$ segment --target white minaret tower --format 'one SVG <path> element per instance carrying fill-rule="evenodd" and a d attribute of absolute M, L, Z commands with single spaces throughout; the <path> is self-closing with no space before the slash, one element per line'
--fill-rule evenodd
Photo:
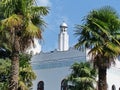
<path fill-rule="evenodd" d="M 64 21 L 60 26 L 60 30 L 59 39 L 58 43 L 59 41 L 58 50 L 61 51 L 67 51 L 69 48 L 69 37 L 67 31 L 68 26 L 67 25 Z"/>

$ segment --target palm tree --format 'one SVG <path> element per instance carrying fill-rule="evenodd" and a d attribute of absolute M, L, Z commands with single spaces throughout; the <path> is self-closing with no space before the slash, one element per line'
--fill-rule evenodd
<path fill-rule="evenodd" d="M 0 19 L 1 19 L 0 28 L 0 34 L 6 39 L 0 39 L 0 42 L 3 42 L 2 46 L 11 50 L 11 78 L 9 86 L 9 90 L 17 90 L 18 86 L 18 82 L 19 68 L 19 54 L 20 52 L 24 52 L 29 46 L 32 42 L 34 46 L 34 42 L 33 39 L 36 38 L 42 38 L 41 33 L 42 28 L 39 28 L 46 24 L 44 22 L 42 17 L 48 14 L 48 9 L 47 7 L 43 7 L 35 6 L 35 0 L 2 0 L 0 3 L 0 14 L 3 16 Z"/>
<path fill-rule="evenodd" d="M 115 63 L 115 60 L 120 53 L 120 42 L 119 44 L 120 36 L 120 30 L 119 32 L 120 26 L 120 21 L 118 15 L 115 10 L 111 7 L 110 6 L 106 6 L 102 8 L 99 8 L 101 9 L 91 11 L 84 20 L 85 21 L 83 25 L 77 25 L 76 28 L 77 29 L 75 34 L 78 36 L 79 36 L 79 38 L 78 42 L 75 47 L 79 49 L 83 45 L 88 48 L 90 48 L 89 56 L 90 55 L 92 56 L 91 60 L 93 61 L 94 65 L 94 66 L 98 68 L 98 75 L 99 73 L 98 80 L 98 90 L 107 90 L 106 74 L 107 70 L 111 65 Z"/>
<path fill-rule="evenodd" d="M 95 86 L 94 85 L 96 82 L 96 75 L 97 77 L 96 70 L 95 69 L 91 67 L 90 63 L 88 62 L 84 63 L 83 62 L 79 63 L 74 63 L 71 68 L 72 69 L 72 73 L 70 74 L 68 78 L 68 82 L 72 82 L 73 87 L 71 88 L 74 88 L 69 90 L 95 90 Z"/>

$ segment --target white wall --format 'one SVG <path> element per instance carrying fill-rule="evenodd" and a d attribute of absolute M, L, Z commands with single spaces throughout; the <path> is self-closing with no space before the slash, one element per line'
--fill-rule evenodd
<path fill-rule="evenodd" d="M 38 82 L 42 80 L 43 82 L 44 80 L 44 90 L 60 90 L 61 82 L 71 71 L 70 71 L 69 67 L 64 67 L 62 68 L 56 68 L 48 69 L 34 70 L 37 75 L 37 77 L 35 81 L 33 81 L 34 85 L 33 83 L 33 90 L 37 90 L 37 86 Z"/>
<path fill-rule="evenodd" d="M 108 69 L 107 74 L 107 80 L 108 86 L 108 90 L 113 90 L 111 89 L 113 84 L 116 86 L 116 90 L 119 90 L 120 84 L 120 69 L 114 67 L 110 67 L 112 68 Z"/>

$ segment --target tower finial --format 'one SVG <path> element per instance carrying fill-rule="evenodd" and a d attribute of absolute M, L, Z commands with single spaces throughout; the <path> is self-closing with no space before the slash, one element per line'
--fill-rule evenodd
<path fill-rule="evenodd" d="M 63 27 L 67 28 L 68 26 L 65 22 L 64 20 L 63 23 L 59 26 L 62 27 Z"/>

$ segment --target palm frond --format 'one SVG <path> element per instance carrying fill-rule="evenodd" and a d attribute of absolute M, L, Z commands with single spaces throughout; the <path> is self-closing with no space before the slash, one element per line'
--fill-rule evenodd
<path fill-rule="evenodd" d="M 120 46 L 117 45 L 113 43 L 109 42 L 107 42 L 106 47 L 111 51 L 109 52 L 114 52 L 112 53 L 116 54 L 117 57 L 120 53 Z M 109 56 L 110 56 L 110 55 L 109 54 Z"/>
<path fill-rule="evenodd" d="M 34 6 L 34 8 L 33 6 L 31 10 L 33 14 L 33 16 L 35 15 L 39 16 L 37 15 L 46 16 L 49 12 L 49 7 L 45 7 L 41 6 L 37 7 L 39 6 Z"/>
<path fill-rule="evenodd" d="M 67 79 L 68 81 L 69 83 L 69 81 L 73 83 L 71 84 L 75 87 L 74 88 L 73 90 L 84 90 L 82 89 L 87 90 L 94 90 L 95 88 L 94 89 L 94 85 L 96 82 L 96 78 L 95 80 L 96 74 L 96 70 L 92 68 L 89 62 L 84 63 L 82 62 L 80 63 L 74 63 L 71 68 L 72 70 L 71 74 L 69 75 Z"/>
<path fill-rule="evenodd" d="M 24 32 L 23 35 L 24 33 L 23 37 L 24 36 L 35 38 L 40 38 L 41 39 L 42 38 L 41 33 L 40 27 L 39 29 L 37 26 L 36 26 L 30 21 L 26 27 Z"/>
<path fill-rule="evenodd" d="M 19 81 L 19 87 L 17 87 L 21 90 L 29 90 L 29 89 L 25 84 L 23 81 Z"/>
<path fill-rule="evenodd" d="M 21 16 L 15 14 L 11 16 L 10 17 L 3 20 L 1 21 L 3 22 L 1 22 L 3 26 L 7 29 L 10 28 L 8 29 L 12 30 L 16 27 L 19 27 L 23 25 L 23 21 L 21 17 Z"/>

